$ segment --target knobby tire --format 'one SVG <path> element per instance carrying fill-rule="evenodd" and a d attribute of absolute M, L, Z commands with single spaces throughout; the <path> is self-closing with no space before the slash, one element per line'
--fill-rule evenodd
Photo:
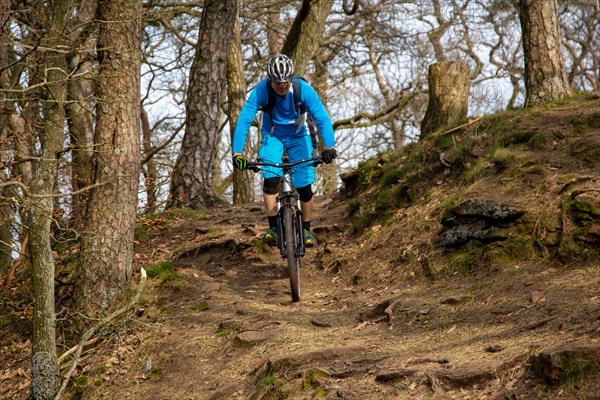
<path fill-rule="evenodd" d="M 285 246 L 290 282 L 292 301 L 296 302 L 300 301 L 300 258 L 297 252 L 298 246 L 296 242 L 298 239 L 297 230 L 301 228 L 296 226 L 297 222 L 296 221 L 294 209 L 288 206 L 283 209 L 283 225 L 285 242 Z"/>

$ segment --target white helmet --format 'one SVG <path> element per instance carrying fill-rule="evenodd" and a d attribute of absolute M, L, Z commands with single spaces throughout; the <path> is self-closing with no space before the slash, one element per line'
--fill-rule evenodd
<path fill-rule="evenodd" d="M 268 63 L 267 68 L 267 75 L 269 79 L 273 82 L 283 82 L 290 81 L 293 75 L 294 71 L 293 62 L 287 55 L 280 54 L 271 58 Z"/>

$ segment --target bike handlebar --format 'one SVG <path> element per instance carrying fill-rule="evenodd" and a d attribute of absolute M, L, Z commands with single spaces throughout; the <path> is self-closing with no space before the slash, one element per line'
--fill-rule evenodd
<path fill-rule="evenodd" d="M 307 163 L 312 163 L 313 167 L 323 163 L 321 156 L 315 156 L 315 157 L 304 159 L 290 163 L 288 162 L 284 162 L 279 164 L 275 163 L 271 163 L 259 161 L 252 161 L 247 164 L 247 168 L 255 172 L 259 172 L 261 168 L 259 168 L 264 166 L 268 167 L 285 168 L 290 168 L 300 164 Z"/>

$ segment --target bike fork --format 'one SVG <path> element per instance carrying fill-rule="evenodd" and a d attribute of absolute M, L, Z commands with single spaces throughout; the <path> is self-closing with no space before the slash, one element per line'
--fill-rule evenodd
<path fill-rule="evenodd" d="M 299 207 L 298 208 L 299 201 L 297 197 L 290 193 L 281 195 L 278 199 L 280 205 L 278 213 L 277 224 L 278 232 L 280 232 L 279 249 L 282 257 L 287 258 L 285 243 L 288 239 L 284 237 L 285 230 L 283 226 L 283 210 L 286 208 L 290 208 L 294 211 L 296 228 L 295 232 L 296 234 L 295 243 L 298 256 L 305 256 L 305 248 L 303 236 L 302 221 L 302 213 Z"/>

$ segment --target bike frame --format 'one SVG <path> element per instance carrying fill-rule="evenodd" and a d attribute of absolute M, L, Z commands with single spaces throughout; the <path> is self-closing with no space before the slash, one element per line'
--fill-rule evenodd
<path fill-rule="evenodd" d="M 283 159 L 281 164 L 271 163 L 267 163 L 259 161 L 248 163 L 248 169 L 257 172 L 261 170 L 261 167 L 273 167 L 282 169 L 283 175 L 283 184 L 282 193 L 277 197 L 278 213 L 277 224 L 278 232 L 283 233 L 283 211 L 286 207 L 293 208 L 297 221 L 297 226 L 302 228 L 302 212 L 300 204 L 299 196 L 294 187 L 291 179 L 293 167 L 298 165 L 305 164 L 314 166 L 319 165 L 322 161 L 320 156 L 316 156 L 311 158 L 301 160 L 291 163 L 287 162 L 288 159 L 286 155 Z M 298 237 L 297 240 L 297 250 L 298 256 L 305 256 L 305 248 L 302 229 L 298 229 L 296 233 Z M 285 246 L 285 240 L 279 240 L 279 247 L 280 253 L 283 258 L 287 257 Z"/>
<path fill-rule="evenodd" d="M 254 162 L 248 164 L 248 168 L 256 172 L 260 171 L 263 166 L 281 168 L 283 171 L 283 189 L 281 194 L 276 198 L 278 207 L 277 222 L 277 226 L 280 237 L 279 244 L 279 248 L 282 258 L 287 258 L 288 268 L 292 298 L 293 302 L 300 301 L 300 258 L 305 255 L 305 249 L 302 225 L 302 212 L 300 206 L 299 195 L 294 187 L 292 183 L 292 167 L 305 163 L 308 165 L 317 165 L 321 162 L 321 158 L 317 156 L 310 159 L 306 159 L 291 163 L 287 162 L 288 159 L 286 155 L 283 159 L 281 164 Z"/>

